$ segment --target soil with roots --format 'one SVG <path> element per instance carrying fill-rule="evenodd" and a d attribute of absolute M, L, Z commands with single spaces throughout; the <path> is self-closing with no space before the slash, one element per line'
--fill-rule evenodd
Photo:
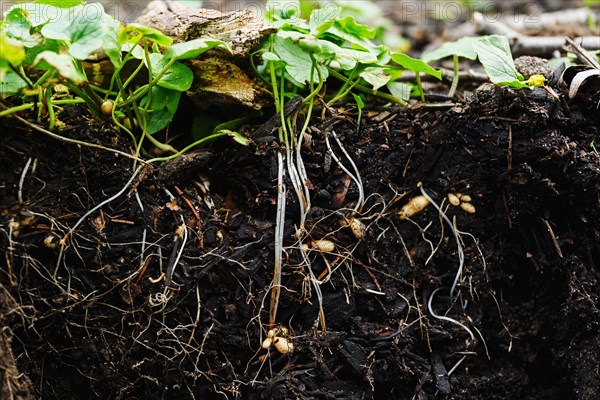
<path fill-rule="evenodd" d="M 18 121 L 3 118 L 0 139 L 0 246 L 3 254 L 0 275 L 0 397 L 4 399 L 165 399 L 597 399 L 600 393 L 600 158 L 593 144 L 600 136 L 600 115 L 593 104 L 556 100 L 544 89 L 522 90 L 486 85 L 460 103 L 447 107 L 375 108 L 364 110 L 360 121 L 352 106 L 335 109 L 312 121 L 301 150 L 311 202 L 302 233 L 298 197 L 286 171 L 285 219 L 276 225 L 280 144 L 270 136 L 244 147 L 226 139 L 175 163 L 145 166 L 131 182 L 135 161 L 113 152 L 57 141 Z M 74 107 L 61 117 L 67 123 L 60 135 L 129 152 L 128 140 Z M 283 230 L 281 290 L 275 322 L 289 331 L 268 325 L 278 230 Z M 410 199 L 425 193 L 433 201 L 421 211 L 401 220 L 399 211 Z M 294 345 L 290 352 L 260 346 L 274 327 L 279 340 Z M 365 204 L 357 211 L 358 176 L 364 190 Z M 353 217 L 359 220 L 356 233 L 348 227 Z"/>

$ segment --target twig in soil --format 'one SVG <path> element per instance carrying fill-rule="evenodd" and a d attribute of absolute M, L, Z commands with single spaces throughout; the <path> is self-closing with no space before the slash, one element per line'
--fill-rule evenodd
<path fill-rule="evenodd" d="M 204 247 L 202 230 L 202 221 L 200 216 L 198 212 L 191 202 L 184 194 L 179 188 L 178 186 L 174 186 L 177 193 L 182 199 L 186 204 L 191 211 L 194 216 L 196 220 L 195 224 L 198 231 L 199 245 L 200 249 Z"/>
<path fill-rule="evenodd" d="M 542 218 L 542 220 L 544 223 L 552 240 L 554 246 L 560 258 L 563 258 L 563 255 L 560 246 L 556 237 L 549 222 L 546 219 Z"/>
<path fill-rule="evenodd" d="M 600 64 L 595 57 L 590 55 L 584 48 L 583 46 L 579 44 L 573 39 L 567 37 L 565 40 L 570 46 L 573 53 L 577 55 L 578 58 L 585 64 L 596 69 L 600 69 Z"/>

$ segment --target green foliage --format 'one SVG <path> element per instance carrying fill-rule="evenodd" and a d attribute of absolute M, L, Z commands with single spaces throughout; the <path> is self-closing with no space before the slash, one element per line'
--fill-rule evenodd
<path fill-rule="evenodd" d="M 523 82 L 524 77 L 516 70 L 512 56 L 509 43 L 507 37 L 496 35 L 488 35 L 490 36 L 472 37 L 465 37 L 453 42 L 449 42 L 444 44 L 437 49 L 427 53 L 423 54 L 423 60 L 428 62 L 452 56 L 464 57 L 473 60 L 478 59 L 487 75 L 493 83 L 519 88 L 529 87 L 529 85 Z"/>
<path fill-rule="evenodd" d="M 518 73 L 514 65 L 509 43 L 507 38 L 503 36 L 493 35 L 483 37 L 473 43 L 473 50 L 477 53 L 479 60 L 482 64 L 485 71 L 488 76 L 493 83 L 504 84 L 512 86 L 519 87 L 519 81 L 524 79 L 522 75 Z"/>
<path fill-rule="evenodd" d="M 289 97 L 297 90 L 311 90 L 316 85 L 320 87 L 331 75 L 343 82 L 339 91 L 331 96 L 330 103 L 341 99 L 353 91 L 360 90 L 402 104 L 406 102 L 406 97 L 399 98 L 393 94 L 399 92 L 395 80 L 401 75 L 402 71 L 409 70 L 417 74 L 424 73 L 441 79 L 441 72 L 434 69 L 421 60 L 414 59 L 405 54 L 392 51 L 389 47 L 375 42 L 377 30 L 360 23 L 351 15 L 339 16 L 344 7 L 333 7 L 329 4 L 321 4 L 322 8 L 313 9 L 307 19 L 301 16 L 307 12 L 300 2 L 269 2 L 267 5 L 269 21 L 278 29 L 274 36 L 263 48 L 263 59 L 265 63 L 259 70 L 265 79 L 278 87 L 277 78 L 293 85 L 281 95 Z M 417 77 L 417 84 L 420 89 L 420 81 Z"/>
<path fill-rule="evenodd" d="M 218 45 L 230 50 L 229 45 L 219 40 L 199 39 L 172 45 L 172 39 L 157 30 L 137 24 L 124 25 L 106 13 L 100 3 L 85 4 L 81 1 L 67 1 L 39 0 L 34 2 L 15 5 L 7 11 L 0 27 L 0 87 L 2 96 L 21 94 L 24 100 L 37 101 L 41 96 L 52 103 L 53 97 L 49 94 L 56 83 L 61 82 L 70 87 L 70 94 L 83 99 L 98 118 L 106 118 L 100 106 L 108 100 L 114 105 L 109 116 L 115 123 L 134 137 L 131 129 L 122 123 L 126 119 L 135 120 L 142 132 L 142 140 L 145 136 L 163 151 L 175 151 L 171 146 L 156 141 L 151 135 L 162 130 L 170 124 L 177 110 L 182 93 L 190 88 L 193 78 L 193 72 L 179 60 L 194 58 Z M 106 56 L 114 68 L 109 87 L 99 87 L 89 80 L 84 67 L 84 61 Z M 132 74 L 122 81 L 121 71 L 128 62 L 138 65 Z M 40 77 L 37 82 L 32 82 L 27 75 Z M 80 101 L 74 96 L 73 103 Z M 41 3 L 44 11 L 39 12 Z"/>

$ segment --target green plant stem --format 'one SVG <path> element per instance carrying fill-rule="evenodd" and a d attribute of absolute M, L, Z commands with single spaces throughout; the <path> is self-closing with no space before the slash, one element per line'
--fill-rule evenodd
<path fill-rule="evenodd" d="M 185 147 L 181 150 L 169 156 L 163 157 L 159 157 L 148 160 L 147 163 L 150 164 L 156 162 L 161 162 L 170 160 L 174 158 L 178 157 L 194 147 L 206 144 L 215 139 L 228 136 L 230 135 L 226 133 L 216 133 L 203 138 Z"/>
<path fill-rule="evenodd" d="M 0 111 L 0 118 L 3 117 L 22 111 L 33 109 L 36 105 L 37 104 L 33 102 L 31 103 L 26 103 L 19 106 L 12 107 L 2 111 Z M 42 103 L 37 103 L 38 106 L 42 106 L 44 104 Z"/>
<path fill-rule="evenodd" d="M 421 101 L 421 102 L 425 103 L 425 97 L 420 76 L 420 72 L 415 72 L 415 78 L 417 85 Z"/>
<path fill-rule="evenodd" d="M 32 87 L 37 87 L 41 85 L 43 83 L 49 80 L 51 77 L 56 71 L 51 69 L 52 70 L 47 70 L 36 82 L 32 84 Z"/>
<path fill-rule="evenodd" d="M 50 130 L 54 129 L 55 125 L 55 115 L 53 103 L 52 102 L 51 91 L 50 87 L 45 90 L 45 96 L 46 106 L 48 111 L 49 127 Z"/>
<path fill-rule="evenodd" d="M 118 107 L 121 108 L 134 102 L 142 98 L 146 94 L 150 91 L 150 89 L 158 83 L 162 77 L 168 70 L 176 60 L 175 59 L 171 59 L 148 85 L 145 85 L 136 90 L 133 95 L 126 100 L 118 104 Z"/>
<path fill-rule="evenodd" d="M 100 120 L 103 118 L 100 112 L 100 106 L 102 101 L 100 97 L 88 86 L 84 86 L 82 89 L 73 84 L 65 80 L 65 86 L 67 86 L 71 92 L 75 93 L 78 97 L 82 98 L 89 107 L 90 112 L 94 115 L 94 117 Z M 90 98 L 90 93 L 93 93 L 94 100 L 91 96 Z"/>
<path fill-rule="evenodd" d="M 33 90 L 34 86 L 30 79 L 27 76 L 23 67 L 23 65 L 20 65 L 19 68 L 16 68 L 9 63 L 9 65 L 13 72 L 14 72 L 25 81 L 29 88 Z"/>
<path fill-rule="evenodd" d="M 347 86 L 346 90 L 345 91 L 340 93 L 340 92 L 333 98 L 329 101 L 327 103 L 328 106 L 330 106 L 339 100 L 347 96 L 358 83 L 359 81 L 357 78 L 351 85 Z"/>
<path fill-rule="evenodd" d="M 0 112 L 0 118 L 23 111 L 34 109 L 36 107 L 42 107 L 44 103 L 40 102 L 32 102 L 26 103 L 21 105 L 9 108 Z M 80 98 L 74 98 L 76 99 L 60 100 L 54 100 L 51 102 L 55 105 L 65 105 L 78 104 L 85 103 L 85 100 Z"/>
<path fill-rule="evenodd" d="M 144 64 L 141 60 L 138 66 L 122 85 L 123 86 L 119 89 L 124 91 L 141 70 L 143 68 Z M 117 79 L 120 81 L 120 78 Z M 149 76 L 151 76 L 150 73 Z"/>
<path fill-rule="evenodd" d="M 37 104 L 42 104 L 42 106 L 37 109 L 37 121 L 41 123 L 41 118 L 45 101 L 43 94 L 44 87 L 38 86 L 36 87 L 37 91 L 37 97 L 38 101 Z"/>
<path fill-rule="evenodd" d="M 327 102 L 327 105 L 330 106 L 339 100 L 347 96 L 358 83 L 360 79 L 353 80 L 356 72 L 356 68 L 351 71 L 351 72 L 347 79 L 345 80 L 343 85 L 337 93 L 332 99 Z"/>
<path fill-rule="evenodd" d="M 399 104 L 403 106 L 408 106 L 407 102 L 394 96 L 393 95 L 376 90 L 370 89 L 366 87 L 356 83 L 355 88 L 364 93 L 373 95 L 393 103 Z M 344 81 L 348 79 L 338 72 L 332 69 L 329 69 L 330 74 L 335 78 Z"/>
<path fill-rule="evenodd" d="M 142 40 L 142 35 L 136 42 L 132 44 L 132 45 L 126 54 L 121 61 L 123 62 L 115 69 L 111 78 L 111 82 L 109 88 L 109 92 L 113 88 L 115 84 L 119 87 L 119 90 L 124 91 L 124 86 L 121 81 L 120 76 L 121 71 L 128 61 L 133 58 L 132 53 L 136 45 Z M 136 69 L 129 78 L 131 79 L 137 74 L 138 70 Z M 140 65 L 143 65 L 143 62 L 140 61 Z"/>
<path fill-rule="evenodd" d="M 453 57 L 453 78 L 452 83 L 450 89 L 448 93 L 448 97 L 453 98 L 456 92 L 458 86 L 459 78 L 459 66 L 458 55 L 454 54 Z"/>

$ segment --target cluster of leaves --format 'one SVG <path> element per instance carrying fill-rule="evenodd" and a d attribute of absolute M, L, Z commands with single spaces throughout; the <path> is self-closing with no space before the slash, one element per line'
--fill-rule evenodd
<path fill-rule="evenodd" d="M 386 45 L 373 43 L 377 31 L 359 23 L 350 15 L 339 17 L 343 8 L 326 6 L 312 10 L 307 20 L 301 13 L 305 9 L 300 1 L 285 2 L 285 7 L 277 8 L 282 2 L 267 2 L 267 17 L 277 30 L 264 47 L 262 56 L 265 63 L 258 71 L 275 86 L 274 78 L 282 79 L 299 89 L 322 85 L 331 76 L 343 82 L 341 88 L 329 101 L 335 101 L 345 96 L 354 89 L 364 92 L 378 95 L 394 102 L 403 103 L 408 99 L 411 93 L 411 87 L 396 80 L 404 71 L 409 70 L 416 73 L 417 93 L 423 95 L 419 77 L 420 73 L 429 74 L 441 80 L 441 72 L 434 69 L 421 60 L 413 58 L 403 53 L 393 51 Z M 288 90 L 284 93 L 293 94 L 293 90 Z M 384 87 L 388 92 L 380 91 Z"/>
<path fill-rule="evenodd" d="M 181 93 L 189 89 L 193 79 L 193 72 L 180 61 L 194 58 L 214 47 L 221 45 L 229 48 L 227 44 L 219 40 L 199 39 L 172 45 L 172 39 L 157 30 L 135 24 L 124 25 L 105 12 L 101 4 L 95 3 L 86 4 L 80 0 L 66 3 L 58 0 L 39 0 L 31 3 L 18 4 L 8 10 L 0 26 L 0 78 L 3 96 L 21 94 L 26 106 L 34 107 L 36 97 L 45 101 L 39 103 L 49 107 L 74 102 L 86 102 L 92 112 L 101 118 L 103 114 L 110 115 L 118 126 L 130 132 L 130 126 L 137 125 L 142 131 L 143 135 L 164 150 L 173 150 L 170 146 L 156 142 L 151 135 L 165 128 L 171 121 L 178 107 Z M 91 82 L 84 68 L 85 60 L 102 57 L 110 61 L 114 70 L 108 87 L 100 87 Z M 72 99 L 65 99 L 64 91 L 60 101 L 55 101 L 57 83 L 62 87 L 67 87 Z M 127 63 L 133 64 L 132 72 L 123 82 L 121 72 Z M 137 122 L 133 124 L 123 124 L 127 120 Z M 107 108 L 103 105 L 113 105 Z"/>
<path fill-rule="evenodd" d="M 509 42 L 505 36 L 493 35 L 488 36 L 472 37 L 464 37 L 456 41 L 445 43 L 437 49 L 427 53 L 423 54 L 422 59 L 426 62 L 437 60 L 452 56 L 456 63 L 458 58 L 461 57 L 473 60 L 478 59 L 487 75 L 492 83 L 518 88 L 525 88 L 540 85 L 539 76 L 525 82 L 524 77 L 518 72 L 514 64 Z"/>
<path fill-rule="evenodd" d="M 178 107 L 181 95 L 192 86 L 193 72 L 181 61 L 194 58 L 219 45 L 229 48 L 228 43 L 208 38 L 195 39 L 184 43 L 172 44 L 172 39 L 156 30 L 136 24 L 125 25 L 104 12 L 103 6 L 97 3 L 86 4 L 81 0 L 73 0 L 67 3 L 59 0 L 36 0 L 30 3 L 18 4 L 9 9 L 0 25 L 0 95 L 21 95 L 24 104 L 7 112 L 47 107 L 51 126 L 55 126 L 54 108 L 70 102 L 85 102 L 96 116 L 109 115 L 118 126 L 136 138 L 132 131 L 136 125 L 154 145 L 165 151 L 175 151 L 171 146 L 159 142 L 151 136 L 169 125 Z M 263 64 L 257 68 L 260 75 L 272 85 L 277 104 L 303 90 L 318 94 L 329 77 L 341 80 L 338 91 L 327 95 L 328 102 L 332 103 L 352 94 L 361 108 L 364 103 L 357 93 L 374 94 L 392 102 L 404 104 L 412 94 L 425 99 L 419 74 L 427 74 L 441 79 L 442 73 L 426 63 L 446 57 L 478 59 L 492 82 L 517 87 L 531 86 L 515 69 L 507 39 L 501 36 L 469 37 L 447 44 L 417 60 L 382 43 L 382 31 L 357 22 L 349 2 L 324 3 L 318 8 L 300 0 L 267 2 L 267 18 L 277 30 L 261 50 Z M 99 87 L 84 69 L 86 60 L 103 57 L 109 61 L 114 71 L 107 87 Z M 407 70 L 414 72 L 416 86 L 402 82 L 397 79 Z M 107 110 L 104 106 L 108 101 L 112 106 Z M 126 65 L 129 74 L 122 73 Z"/>

